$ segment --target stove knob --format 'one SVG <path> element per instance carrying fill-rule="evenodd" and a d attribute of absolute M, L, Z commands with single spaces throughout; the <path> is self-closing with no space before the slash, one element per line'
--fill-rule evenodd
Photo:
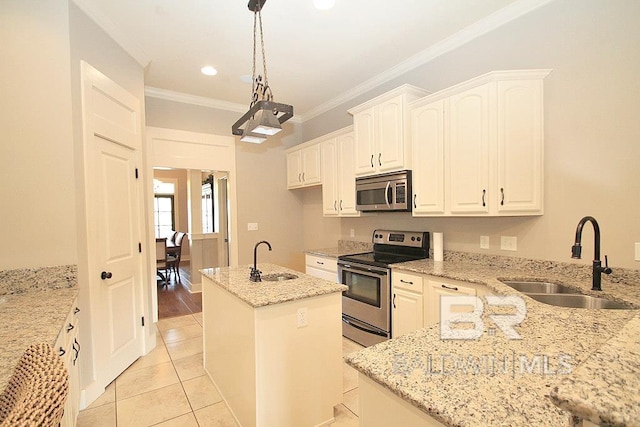
<path fill-rule="evenodd" d="M 411 239 L 411 241 L 415 241 L 416 240 L 415 236 L 412 236 Z"/>
<path fill-rule="evenodd" d="M 421 241 L 421 237 L 417 237 L 417 241 L 420 242 Z"/>

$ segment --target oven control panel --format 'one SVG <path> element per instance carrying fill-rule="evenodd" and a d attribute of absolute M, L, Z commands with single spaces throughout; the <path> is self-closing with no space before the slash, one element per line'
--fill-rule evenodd
<path fill-rule="evenodd" d="M 379 230 L 374 230 L 373 237 L 373 244 L 382 244 L 403 246 L 423 248 L 424 247 L 428 247 L 429 243 L 429 232 L 423 232 L 401 231 Z"/>

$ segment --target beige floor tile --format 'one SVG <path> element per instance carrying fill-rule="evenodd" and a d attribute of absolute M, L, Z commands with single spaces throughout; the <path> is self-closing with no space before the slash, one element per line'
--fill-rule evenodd
<path fill-rule="evenodd" d="M 126 371 L 130 371 L 155 365 L 172 361 L 169 354 L 162 340 L 163 339 L 159 339 L 155 348 L 145 355 L 137 359 Z"/>
<path fill-rule="evenodd" d="M 343 392 L 346 392 L 358 387 L 358 372 L 353 368 L 345 363 L 343 363 Z"/>
<path fill-rule="evenodd" d="M 359 427 L 359 418 L 352 413 L 349 409 L 342 405 L 339 405 L 334 408 L 334 412 L 335 422 L 329 425 L 332 427 Z"/>
<path fill-rule="evenodd" d="M 131 371 L 127 370 L 116 379 L 116 396 L 118 401 L 170 385 L 180 383 L 177 374 L 171 362 L 168 362 L 156 365 Z"/>
<path fill-rule="evenodd" d="M 180 341 L 191 338 L 202 337 L 202 332 L 203 330 L 201 324 L 197 324 L 193 325 L 190 325 L 178 328 L 170 329 L 161 332 L 165 343 L 170 343 Z"/>
<path fill-rule="evenodd" d="M 172 343 L 166 344 L 167 349 L 172 360 L 176 361 L 175 360 L 194 355 L 203 352 L 203 341 L 202 337 L 196 337 Z"/>
<path fill-rule="evenodd" d="M 111 402 L 97 407 L 91 408 L 91 407 L 79 412 L 76 425 L 78 427 L 116 427 L 116 402 Z"/>
<path fill-rule="evenodd" d="M 154 427 L 198 427 L 198 423 L 193 413 L 189 413 L 155 425 Z"/>
<path fill-rule="evenodd" d="M 344 356 L 350 353 L 364 349 L 365 347 L 345 337 L 342 337 L 342 352 L 343 356 Z"/>
<path fill-rule="evenodd" d="M 355 388 L 343 394 L 343 405 L 346 407 L 357 416 L 359 416 L 359 389 Z"/>
<path fill-rule="evenodd" d="M 181 381 L 185 381 L 193 378 L 201 376 L 206 374 L 203 367 L 203 353 L 198 353 L 184 358 L 178 359 L 173 361 L 175 368 Z"/>
<path fill-rule="evenodd" d="M 193 314 L 194 319 L 201 325 L 203 325 L 203 314 L 202 312 L 198 312 Z"/>
<path fill-rule="evenodd" d="M 200 427 L 238 427 L 234 419 L 224 402 L 220 402 L 195 411 L 195 415 Z"/>
<path fill-rule="evenodd" d="M 182 383 L 190 403 L 194 411 L 202 408 L 222 401 L 222 398 L 213 383 L 207 375 L 205 375 L 186 381 Z"/>
<path fill-rule="evenodd" d="M 89 405 L 88 409 L 96 408 L 105 404 L 114 403 L 116 399 L 115 394 L 115 381 L 113 381 L 105 388 L 105 392 L 93 402 Z"/>
<path fill-rule="evenodd" d="M 126 399 L 117 401 L 117 423 L 118 427 L 133 427 L 148 426 L 172 419 L 191 412 L 191 409 L 181 384 L 178 383 L 142 394 Z"/>
<path fill-rule="evenodd" d="M 197 323 L 193 316 L 194 315 L 188 315 L 168 318 L 160 319 L 157 324 L 157 327 L 160 332 L 170 329 L 178 328 L 195 324 Z"/>

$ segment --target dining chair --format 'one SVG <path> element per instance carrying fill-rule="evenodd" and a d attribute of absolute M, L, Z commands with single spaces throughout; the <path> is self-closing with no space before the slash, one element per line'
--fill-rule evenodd
<path fill-rule="evenodd" d="M 182 244 L 187 233 L 181 232 L 177 232 L 175 240 L 175 246 L 172 250 L 167 256 L 167 266 L 169 271 L 173 271 L 176 275 L 177 280 L 180 281 L 179 266 L 181 258 Z"/>
<path fill-rule="evenodd" d="M 69 389 L 68 371 L 65 367 L 63 360 L 50 344 L 42 343 L 29 346 L 19 361 L 4 391 L 0 396 L 0 427 L 58 426 L 63 416 L 65 404 Z"/>
<path fill-rule="evenodd" d="M 167 284 L 169 269 L 168 271 L 167 247 L 166 238 L 156 238 L 156 268 L 157 274 L 161 279 L 163 284 Z"/>

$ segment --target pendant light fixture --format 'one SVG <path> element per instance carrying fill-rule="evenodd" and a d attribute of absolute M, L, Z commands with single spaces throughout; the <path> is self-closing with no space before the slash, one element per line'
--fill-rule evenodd
<path fill-rule="evenodd" d="M 272 92 L 268 81 L 261 14 L 261 10 L 267 0 L 249 0 L 248 9 L 254 13 L 253 44 L 252 95 L 249 111 L 242 116 L 232 127 L 232 134 L 240 136 L 242 142 L 263 143 L 268 137 L 281 131 L 281 124 L 293 117 L 293 106 L 274 102 Z M 259 22 L 260 42 L 263 65 L 263 74 L 256 74 L 257 29 Z"/>

